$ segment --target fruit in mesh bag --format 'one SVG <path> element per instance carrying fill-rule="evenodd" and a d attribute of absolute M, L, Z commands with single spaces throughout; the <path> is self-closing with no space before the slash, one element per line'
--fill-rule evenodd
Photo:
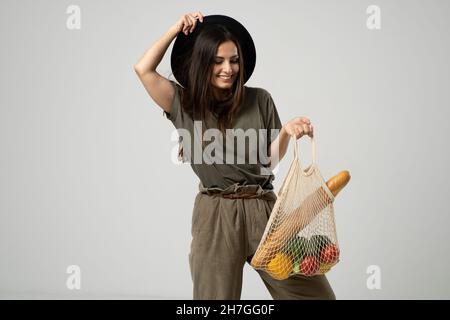
<path fill-rule="evenodd" d="M 337 245 L 333 243 L 327 236 L 323 235 L 315 235 L 310 238 L 311 245 L 311 249 L 310 254 L 314 256 L 319 259 L 320 265 L 320 273 L 324 273 L 330 270 L 333 265 L 338 261 L 339 257 L 339 249 Z"/>
<path fill-rule="evenodd" d="M 331 241 L 327 236 L 323 235 L 313 235 L 310 240 L 309 248 L 310 254 L 319 258 L 321 252 L 325 247 L 331 243 Z"/>
<path fill-rule="evenodd" d="M 274 278 L 278 280 L 283 280 L 288 278 L 293 268 L 293 264 L 292 260 L 289 255 L 286 254 L 282 252 L 280 252 L 276 254 L 276 255 L 268 264 L 266 269 L 269 274 Z"/>
<path fill-rule="evenodd" d="M 251 261 L 251 265 L 255 268 L 264 268 L 272 253 L 281 250 L 284 243 L 282 239 L 293 236 L 303 230 L 327 204 L 327 202 L 320 202 L 320 206 L 317 206 L 317 199 L 323 199 L 328 197 L 322 187 L 315 192 L 307 197 L 299 207 L 294 209 L 287 219 L 275 230 L 256 253 Z M 350 175 L 348 171 L 342 171 L 327 181 L 326 185 L 334 196 L 336 197 L 339 192 L 346 186 L 350 179 Z M 313 211 L 309 209 L 313 207 Z"/>
<path fill-rule="evenodd" d="M 306 276 L 312 276 L 316 274 L 319 270 L 320 269 L 320 265 L 319 261 L 316 257 L 312 256 L 306 256 L 302 261 L 300 264 L 299 269 L 300 269 L 300 273 L 305 275 Z"/>
<path fill-rule="evenodd" d="M 293 260 L 294 264 L 295 264 L 302 260 L 304 256 L 305 256 L 307 252 L 308 242 L 307 238 L 300 236 L 295 236 L 295 237 L 289 240 L 286 244 L 282 251 L 291 256 Z"/>
<path fill-rule="evenodd" d="M 320 265 L 319 274 L 323 274 L 329 271 L 334 264 L 322 264 Z"/>
<path fill-rule="evenodd" d="M 333 244 L 327 236 L 323 235 L 313 235 L 309 241 L 304 238 L 306 241 L 304 247 L 304 254 L 301 258 L 294 261 L 293 272 L 296 274 L 300 273 L 309 276 L 316 274 L 323 274 L 329 271 L 338 259 L 339 255 L 339 250 L 337 245 Z M 303 259 L 306 255 L 308 256 L 304 259 Z"/>
<path fill-rule="evenodd" d="M 330 243 L 327 245 L 321 250 L 320 255 L 320 262 L 324 264 L 332 264 L 338 261 L 340 252 L 339 249 L 336 244 Z"/>

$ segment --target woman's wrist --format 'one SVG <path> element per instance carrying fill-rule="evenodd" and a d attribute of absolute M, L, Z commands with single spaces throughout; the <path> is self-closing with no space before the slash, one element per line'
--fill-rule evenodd
<path fill-rule="evenodd" d="M 176 25 L 171 26 L 167 31 L 166 34 L 167 35 L 171 38 L 173 39 L 171 40 L 175 39 L 180 31 L 180 28 Z"/>
<path fill-rule="evenodd" d="M 285 125 L 284 124 L 281 129 L 279 134 L 280 136 L 280 138 L 286 138 L 288 135 L 287 131 L 286 130 Z"/>

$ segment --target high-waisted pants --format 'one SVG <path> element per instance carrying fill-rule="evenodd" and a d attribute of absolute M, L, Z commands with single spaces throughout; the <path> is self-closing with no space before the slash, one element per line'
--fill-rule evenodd
<path fill-rule="evenodd" d="M 236 300 L 240 299 L 243 279 L 243 269 L 245 262 L 249 263 L 256 250 L 265 230 L 268 220 L 277 197 L 273 190 L 263 190 L 260 185 L 240 186 L 216 192 L 212 189 L 206 189 L 199 183 L 199 192 L 196 197 L 192 214 L 192 239 L 189 257 L 189 262 L 193 285 L 193 296 L 194 300 L 207 299 L 225 299 Z M 292 276 L 285 280 L 275 280 L 264 271 L 256 270 L 273 299 L 335 299 L 334 293 L 325 275 L 320 275 L 309 277 L 298 275 Z"/>

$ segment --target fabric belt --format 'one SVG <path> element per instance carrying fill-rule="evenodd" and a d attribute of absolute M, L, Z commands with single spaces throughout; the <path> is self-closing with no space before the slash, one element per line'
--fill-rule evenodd
<path fill-rule="evenodd" d="M 219 196 L 228 199 L 253 199 L 257 198 L 267 200 L 276 200 L 277 198 L 275 192 L 271 189 L 264 189 L 259 185 L 241 185 L 237 183 L 230 186 L 224 189 L 216 187 L 205 188 L 201 182 L 199 184 L 199 192 L 212 196 Z"/>

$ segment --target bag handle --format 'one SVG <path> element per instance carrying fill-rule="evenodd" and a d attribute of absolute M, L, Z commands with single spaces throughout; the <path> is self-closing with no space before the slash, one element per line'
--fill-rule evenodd
<path fill-rule="evenodd" d="M 311 145 L 312 151 L 311 149 L 312 157 L 312 161 L 310 166 L 307 172 L 305 172 L 302 168 L 298 147 L 298 143 L 296 138 L 295 135 L 291 135 L 294 145 L 294 159 L 298 161 L 301 169 L 302 169 L 301 172 L 305 175 L 310 175 L 316 163 L 316 149 L 314 136 L 309 138 L 311 138 Z"/>

